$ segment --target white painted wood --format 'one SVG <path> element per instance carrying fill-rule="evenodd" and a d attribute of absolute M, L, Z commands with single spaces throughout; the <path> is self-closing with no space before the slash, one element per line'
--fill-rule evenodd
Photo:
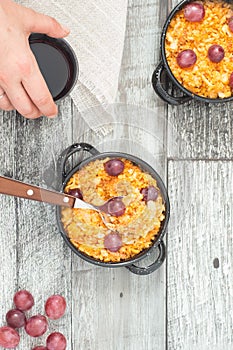
<path fill-rule="evenodd" d="M 17 218 L 17 263 L 16 267 L 18 275 L 14 288 L 27 288 L 35 295 L 36 305 L 31 313 L 42 312 L 45 299 L 52 293 L 61 293 L 67 297 L 68 307 L 66 316 L 55 324 L 68 338 L 68 349 L 101 349 L 107 347 L 111 349 L 132 349 L 153 350 L 155 345 L 158 350 L 165 350 L 165 265 L 157 272 L 150 276 L 144 277 L 135 276 L 125 269 L 114 270 L 99 268 L 86 263 L 70 253 L 63 243 L 55 226 L 54 208 L 38 203 L 27 202 L 23 200 L 16 200 L 16 214 L 12 215 L 11 219 Z M 166 120 L 163 116 L 167 107 L 157 98 L 151 88 L 151 76 L 158 56 L 159 36 L 159 19 L 165 8 L 156 0 L 146 3 L 142 0 L 129 3 L 128 20 L 125 47 L 119 86 L 118 102 L 126 104 L 140 104 L 145 108 L 153 109 L 145 124 L 145 113 L 136 116 L 131 112 L 125 119 L 119 135 L 119 128 L 115 128 L 113 132 L 121 150 L 131 152 L 152 163 L 155 157 L 159 165 L 152 164 L 164 178 L 165 176 L 166 136 Z M 58 118 L 53 121 L 47 119 L 30 121 L 17 117 L 13 134 L 15 154 L 14 164 L 15 170 L 13 176 L 20 180 L 40 184 L 44 181 L 44 169 L 54 156 L 55 160 L 60 151 L 73 142 L 85 140 L 96 140 L 96 135 L 86 135 L 88 128 L 68 99 L 63 103 Z M 29 348 L 32 343 L 30 338 L 23 336 L 19 349 Z M 114 147 L 109 135 L 105 141 L 107 145 Z M 51 321 L 49 329 L 57 329 Z M 33 340 L 33 344 L 43 343 Z M 10 269 L 14 271 L 15 263 Z"/>
<path fill-rule="evenodd" d="M 12 286 L 9 290 L 27 289 L 34 295 L 35 305 L 26 315 L 44 314 L 44 303 L 51 294 L 62 294 L 67 300 L 67 313 L 60 321 L 51 321 L 49 329 L 44 336 L 38 339 L 34 339 L 26 335 L 24 330 L 20 330 L 21 342 L 17 349 L 31 349 L 33 345 L 43 345 L 48 334 L 54 330 L 61 331 L 67 338 L 68 344 L 67 349 L 71 349 L 72 338 L 71 333 L 71 311 L 72 306 L 71 289 L 71 253 L 65 245 L 58 231 L 55 216 L 55 206 L 19 199 L 12 199 L 16 205 L 10 216 L 8 213 L 8 225 L 2 223 L 1 227 L 5 229 L 16 222 L 16 236 L 13 231 L 8 244 L 14 239 L 16 243 L 12 247 L 12 255 L 18 259 L 12 259 L 8 265 L 3 265 L 4 274 L 8 274 L 9 282 Z M 72 132 L 71 128 L 72 116 L 70 98 L 61 103 L 59 116 L 53 120 L 44 119 L 30 121 L 18 116 L 12 124 L 15 125 L 13 146 L 14 150 L 14 178 L 34 184 L 44 186 L 44 170 L 49 164 L 71 141 Z M 13 281 L 11 276 L 16 269 L 17 278 Z M 6 304 L 12 299 L 13 293 L 6 300 Z M 5 125 L 4 130 L 9 133 Z"/>
<path fill-rule="evenodd" d="M 233 323 L 233 241 L 232 237 L 233 217 L 233 165 L 232 161 L 204 161 L 169 161 L 169 190 L 171 202 L 172 213 L 168 238 L 168 284 L 167 288 L 168 328 L 168 350 L 186 350 L 200 349 L 205 350 L 232 349 L 233 339 L 232 327 Z M 214 267 L 213 260 L 219 258 L 219 268 Z"/>
<path fill-rule="evenodd" d="M 17 252 L 16 248 L 17 244 L 17 219 L 15 215 L 16 209 L 16 203 L 14 198 L 11 198 L 4 195 L 0 195 L 0 213 L 1 211 L 0 220 L 0 267 L 0 300 L 1 298 L 0 307 L 0 324 L 4 324 L 6 312 L 12 307 L 13 297 L 16 288 L 18 275 L 17 272 Z M 14 138 L 15 122 L 14 124 L 15 113 L 6 113 L 0 110 L 0 147 L 1 151 L 0 153 L 1 175 L 12 176 L 15 170 L 14 161 L 15 163 L 14 144 Z"/>
<path fill-rule="evenodd" d="M 138 346 L 141 349 L 154 349 L 154 343 L 158 344 L 158 349 L 165 349 L 165 264 L 161 269 L 150 276 L 141 277 L 132 275 L 130 272 L 123 268 L 114 269 L 114 270 L 93 266 L 80 260 L 78 257 L 73 256 L 72 267 L 73 265 L 73 295 L 74 299 L 73 308 L 73 327 L 74 333 L 78 335 L 74 340 L 74 348 L 79 346 L 83 349 L 101 349 L 107 347 L 114 349 L 134 349 Z M 146 156 L 145 150 L 141 154 L 140 143 L 141 133 L 133 132 L 133 127 L 129 128 L 125 124 L 122 128 L 118 125 L 110 135 L 105 137 L 105 142 L 101 142 L 98 136 L 87 132 L 81 139 L 94 145 L 101 151 L 113 150 L 114 145 L 117 145 L 121 151 L 131 152 L 134 154 L 138 152 L 141 157 Z M 134 142 L 136 149 L 130 148 L 130 143 L 124 140 L 131 137 Z M 126 124 L 130 124 L 131 120 L 129 117 L 125 119 Z M 152 118 L 149 125 L 153 125 L 154 120 Z M 156 257 L 153 254 L 149 263 Z M 119 141 L 122 135 L 122 142 Z M 113 139 L 117 140 L 115 143 Z"/>
<path fill-rule="evenodd" d="M 214 105 L 191 102 L 190 104 L 174 107 L 169 106 L 168 141 L 169 139 L 168 155 L 171 159 L 175 157 L 180 159 L 191 158 L 199 158 L 228 159 L 233 157 L 233 135 L 232 112 L 232 102 Z"/>
<path fill-rule="evenodd" d="M 169 139 L 168 156 L 171 158 L 175 157 L 180 159 L 191 158 L 210 158 L 217 159 L 221 158 L 232 159 L 233 141 L 233 135 L 232 112 L 233 102 L 224 103 L 210 104 L 198 102 L 194 100 L 179 106 L 168 106 L 168 117 L 169 121 L 168 128 L 168 141 Z M 168 11 L 170 12 L 181 0 L 173 0 L 169 2 Z M 174 91 L 179 91 L 176 87 Z"/>
<path fill-rule="evenodd" d="M 72 295 L 73 293 L 73 344 L 74 348 L 97 350 L 108 348 L 112 350 L 155 350 L 165 350 L 165 310 L 165 280 L 165 265 L 152 275 L 143 277 L 135 276 L 124 268 L 112 269 L 101 268 L 88 264 L 73 256 L 72 264 L 73 274 Z M 118 150 L 135 154 L 145 159 L 155 167 L 165 179 L 166 135 L 166 106 L 155 95 L 151 87 L 151 78 L 158 55 L 159 38 L 159 18 L 164 11 L 164 3 L 157 1 L 138 1 L 129 1 L 128 10 L 127 27 L 122 68 L 119 81 L 119 92 L 117 101 L 123 104 L 118 110 L 115 117 L 116 125 L 112 125 L 114 130 L 103 139 L 98 135 L 86 130 L 84 125 L 77 116 L 74 116 L 74 140 L 82 140 L 91 143 L 101 151 Z M 131 104 L 138 105 L 144 108 L 144 113 L 135 113 L 135 107 L 124 107 Z M 125 109 L 123 114 L 121 108 Z M 158 160 L 157 164 L 154 159 Z"/>

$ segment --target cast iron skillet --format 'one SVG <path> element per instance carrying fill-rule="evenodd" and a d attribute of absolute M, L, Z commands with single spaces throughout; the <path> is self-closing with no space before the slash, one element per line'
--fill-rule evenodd
<path fill-rule="evenodd" d="M 159 233 L 155 238 L 152 246 L 146 249 L 132 259 L 123 262 L 109 263 L 103 262 L 91 257 L 80 251 L 71 243 L 64 230 L 61 220 L 61 208 L 57 207 L 56 213 L 58 226 L 62 236 L 66 243 L 71 249 L 76 254 L 81 258 L 90 263 L 104 267 L 126 267 L 132 272 L 139 275 L 146 275 L 152 273 L 160 267 L 165 259 L 166 253 L 163 237 L 166 231 L 170 213 L 170 207 L 169 200 L 166 189 L 160 177 L 154 169 L 148 164 L 142 160 L 132 155 L 119 152 L 107 152 L 101 153 L 91 145 L 86 143 L 77 143 L 72 145 L 65 150 L 63 152 L 59 158 L 58 163 L 58 168 L 61 175 L 62 188 L 60 188 L 63 192 L 67 183 L 73 174 L 92 161 L 109 157 L 113 158 L 116 157 L 121 157 L 129 160 L 140 166 L 141 169 L 149 173 L 154 178 L 155 178 L 159 187 L 166 207 L 165 218 L 161 225 Z M 68 164 L 68 160 L 71 156 L 80 151 L 87 151 L 91 155 L 76 165 L 68 173 L 66 170 Z M 136 262 L 148 256 L 154 248 L 159 248 L 159 256 L 152 264 L 146 267 L 140 267 L 135 265 Z"/>
<path fill-rule="evenodd" d="M 193 99 L 203 102 L 211 103 L 215 103 L 233 101 L 233 96 L 226 98 L 217 98 L 213 99 L 200 96 L 195 94 L 188 90 L 181 84 L 178 81 L 174 76 L 169 66 L 166 58 L 165 49 L 165 43 L 166 33 L 171 20 L 172 20 L 173 16 L 187 4 L 196 0 L 182 0 L 171 12 L 168 17 L 162 30 L 160 46 L 161 59 L 152 76 L 152 84 L 155 91 L 159 97 L 169 104 L 174 105 L 179 105 L 189 101 Z M 177 87 L 184 93 L 183 96 L 177 97 L 168 93 L 165 82 L 164 75 L 168 76 L 168 77 L 174 84 Z M 225 2 L 232 3 L 232 0 L 225 0 Z"/>

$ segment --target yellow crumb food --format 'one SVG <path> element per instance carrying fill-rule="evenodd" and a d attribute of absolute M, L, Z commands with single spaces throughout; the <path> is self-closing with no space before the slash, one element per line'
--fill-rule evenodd
<path fill-rule="evenodd" d="M 203 4 L 205 9 L 205 18 L 200 22 L 191 22 L 185 19 L 184 14 L 184 9 L 179 10 L 172 19 L 167 29 L 165 43 L 165 51 L 168 64 L 175 78 L 187 89 L 193 93 L 200 96 L 214 99 L 219 98 L 226 98 L 232 96 L 232 90 L 229 84 L 230 75 L 233 71 L 233 33 L 230 29 L 228 24 L 229 18 L 233 16 L 233 4 L 219 0 L 206 0 L 204 1 L 195 1 Z M 178 54 L 187 49 L 193 50 L 198 58 L 196 62 L 191 68 L 181 68 L 178 64 L 176 59 Z M 221 45 L 225 52 L 225 56 L 219 63 L 215 63 L 209 60 L 207 53 L 210 45 Z"/>
<path fill-rule="evenodd" d="M 104 214 L 111 228 L 105 226 L 98 212 L 87 209 L 78 209 L 62 208 L 61 213 L 61 219 L 65 232 L 74 246 L 80 251 L 98 260 L 105 262 L 118 262 L 130 259 L 145 249 L 150 247 L 159 231 L 161 226 L 161 222 L 165 219 L 165 205 L 159 188 L 156 180 L 148 173 L 141 170 L 141 168 L 129 160 L 124 158 L 119 158 L 124 164 L 124 170 L 117 176 L 111 176 L 105 170 L 104 164 L 111 158 L 93 160 L 74 174 L 69 180 L 65 188 L 66 194 L 71 189 L 79 188 L 83 195 L 83 200 L 94 205 L 101 205 L 107 200 L 116 196 L 123 196 L 122 200 L 125 206 L 125 211 L 123 215 L 115 216 Z M 106 236 L 110 234 L 111 230 L 119 235 L 122 242 L 120 249 L 116 251 L 111 251 L 106 248 L 104 243 Z M 157 196 L 156 200 L 145 201 L 141 190 L 149 187 L 150 185 L 157 190 Z"/>

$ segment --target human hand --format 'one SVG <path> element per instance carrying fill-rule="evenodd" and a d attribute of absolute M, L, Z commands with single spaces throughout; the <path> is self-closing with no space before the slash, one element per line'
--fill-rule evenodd
<path fill-rule="evenodd" d="M 61 26 L 54 18 L 38 13 L 31 9 L 27 8 L 15 3 L 11 0 L 0 0 L 0 27 L 1 31 L 0 42 L 0 109 L 9 111 L 15 109 L 22 115 L 31 119 L 37 118 L 43 115 L 49 117 L 54 117 L 57 113 L 57 106 L 55 104 L 38 66 L 35 58 L 30 48 L 28 38 L 31 33 L 42 33 L 57 38 L 65 37 L 69 34 L 69 30 Z"/>

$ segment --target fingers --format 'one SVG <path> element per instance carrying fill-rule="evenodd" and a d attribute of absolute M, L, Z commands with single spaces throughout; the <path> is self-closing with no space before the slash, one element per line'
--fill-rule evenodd
<path fill-rule="evenodd" d="M 55 38 L 60 38 L 64 37 L 68 35 L 70 31 L 68 28 L 64 27 L 52 17 L 36 12 L 30 9 L 27 10 L 32 13 L 29 14 L 31 15 L 27 15 L 26 20 L 26 26 L 30 33 L 34 32 L 35 33 L 42 33 Z"/>
<path fill-rule="evenodd" d="M 0 39 L 0 108 L 5 110 L 16 109 L 19 113 L 28 118 L 37 118 L 43 115 L 53 118 L 57 113 L 57 106 L 55 104 L 38 66 L 35 58 L 30 48 L 28 40 L 29 35 L 33 32 L 42 33 L 58 38 L 63 37 L 69 34 L 69 30 L 61 26 L 56 20 L 51 17 L 38 13 L 31 9 L 20 6 L 9 0 L 3 3 L 4 7 L 6 4 L 7 11 L 0 12 L 0 20 L 3 30 Z"/>
<path fill-rule="evenodd" d="M 16 109 L 20 114 L 29 119 L 34 119 L 38 118 L 43 115 L 47 116 L 51 118 L 55 117 L 57 114 L 57 107 L 49 93 L 48 94 L 38 93 L 35 95 L 35 101 L 32 100 L 32 95 L 29 96 L 23 85 L 19 83 L 11 87 L 9 92 L 7 92 L 9 97 L 7 106 L 7 100 L 3 103 L 0 99 L 0 108 L 7 110 Z M 5 100 L 5 95 L 2 99 L 2 101 Z"/>
<path fill-rule="evenodd" d="M 14 108 L 7 96 L 7 95 L 0 87 L 0 109 L 7 111 L 14 110 Z"/>
<path fill-rule="evenodd" d="M 33 74 L 29 79 L 25 80 L 22 82 L 23 86 L 28 93 L 30 93 L 30 98 L 32 102 L 37 108 L 40 111 L 41 115 L 44 115 L 50 118 L 54 117 L 58 114 L 57 108 L 49 91 L 47 86 L 40 73 L 41 72 L 33 72 Z"/>
<path fill-rule="evenodd" d="M 22 84 L 29 96 L 32 102 L 41 113 L 43 115 L 49 117 L 53 117 L 57 115 L 58 111 L 57 107 L 52 97 L 45 81 L 41 73 L 34 56 L 31 57 L 33 68 L 28 76 L 24 77 L 22 81 Z"/>
<path fill-rule="evenodd" d="M 22 115 L 30 119 L 34 119 L 43 115 L 51 118 L 56 116 L 58 112 L 57 107 L 37 64 L 36 60 L 31 51 L 29 54 L 21 57 L 17 65 L 16 73 L 11 79 L 7 78 L 0 88 L 0 108 L 7 110 L 11 109 L 15 109 Z M 5 91 L 6 94 L 2 95 Z"/>
<path fill-rule="evenodd" d="M 40 111 L 39 110 L 33 103 L 26 92 L 21 83 L 19 82 L 20 83 L 15 83 L 10 87 L 9 92 L 7 88 L 5 90 L 10 102 L 19 113 L 25 117 L 30 119 L 34 119 L 40 117 L 41 115 Z M 1 105 L 1 100 L 0 103 Z"/>

